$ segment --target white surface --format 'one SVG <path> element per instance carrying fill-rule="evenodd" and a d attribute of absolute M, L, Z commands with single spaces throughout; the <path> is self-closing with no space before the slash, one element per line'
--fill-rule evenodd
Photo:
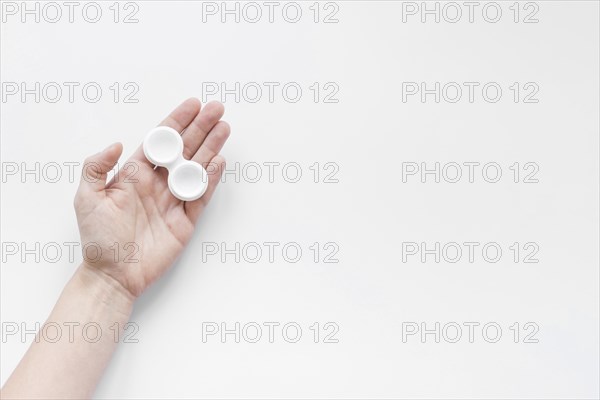
<path fill-rule="evenodd" d="M 115 141 L 122 141 L 128 155 L 172 108 L 189 96 L 219 100 L 220 94 L 210 95 L 224 81 L 229 89 L 257 81 L 264 96 L 253 104 L 255 84 L 238 103 L 231 94 L 224 103 L 233 134 L 223 152 L 232 171 L 237 162 L 246 179 L 229 174 L 215 195 L 190 244 L 176 266 L 141 298 L 131 319 L 138 324 L 137 343 L 121 344 L 97 392 L 98 398 L 303 397 L 599 398 L 598 148 L 599 144 L 599 6 L 595 1 L 538 1 L 537 24 L 513 23 L 512 2 L 500 2 L 504 14 L 498 23 L 487 23 L 478 11 L 473 23 L 421 22 L 418 15 L 403 23 L 401 1 L 338 1 L 337 24 L 313 23 L 310 2 L 302 2 L 303 16 L 299 23 L 288 23 L 276 12 L 274 22 L 220 22 L 218 16 L 202 15 L 202 2 L 138 2 L 137 24 L 112 23 L 111 2 L 102 2 L 103 20 L 92 25 L 76 15 L 74 23 L 21 22 L 13 16 L 1 26 L 1 82 L 62 83 L 63 97 L 55 103 L 11 96 L 1 103 L 1 152 L 3 167 L 80 161 Z M 45 245 L 79 240 L 72 202 L 79 176 L 69 183 L 66 167 L 58 183 L 11 175 L 1 189 L 1 241 Z M 18 255 L 8 257 L 1 267 L 1 322 L 43 322 L 79 260 L 37 263 L 30 255 L 24 264 Z M 303 328 L 303 339 L 292 345 L 276 335 L 275 343 L 221 342 L 213 335 L 203 344 L 202 323 L 269 322 L 296 322 Z M 402 322 L 439 324 L 474 322 L 500 324 L 504 336 L 496 343 L 487 343 L 478 332 L 472 344 L 464 337 L 457 343 L 402 340 Z M 464 253 L 459 262 L 420 262 L 418 255 L 402 259 L 402 242 L 481 243 L 471 264 Z M 411 96 L 403 103 L 403 82 L 451 83 L 480 82 L 472 104 L 465 96 L 456 104 Z M 419 175 L 402 176 L 402 166 L 409 162 L 447 165 L 447 178 L 456 162 L 463 166 L 460 182 L 420 183 Z M 13 338 L 2 344 L 1 379 L 4 383 L 33 338 L 30 334 L 26 344 Z M 500 164 L 503 175 L 498 183 L 486 183 L 479 168 L 490 161 Z M 479 250 L 487 242 L 498 242 L 504 253 L 499 262 L 485 262 Z M 483 100 L 480 89 L 486 82 L 497 82 L 504 92 L 496 104 Z M 97 103 L 85 102 L 80 89 L 87 82 L 97 82 L 104 91 Z M 281 253 L 284 243 L 297 242 L 303 253 L 298 263 L 286 262 Z M 294 81 L 304 90 L 298 103 L 286 102 L 280 88 Z M 303 173 L 297 184 L 282 178 L 282 166 L 295 161 Z M 215 248 L 233 249 L 237 241 L 250 252 L 236 262 L 233 255 L 211 254 Z M 337 343 L 322 343 L 327 321 L 338 325 Z M 526 322 L 538 324 L 537 343 L 523 343 Z M 522 249 L 527 242 L 538 244 L 537 263 L 521 262 L 534 248 Z M 70 103 L 63 82 L 80 82 Z M 280 242 L 270 263 L 263 242 Z M 522 98 L 536 88 L 527 82 L 536 83 L 538 103 L 524 103 Z M 263 259 L 252 264 L 253 251 L 252 242 L 261 244 Z M 465 162 L 481 163 L 469 184 Z M 310 325 L 320 322 L 320 343 L 313 343 Z M 514 343 L 510 327 L 517 321 L 521 328 L 519 343 Z M 279 82 L 271 103 L 264 82 Z M 271 183 L 264 162 L 279 162 Z M 519 263 L 515 263 L 509 245 L 520 242 Z M 516 104 L 509 86 L 519 81 L 520 97 Z M 139 103 L 123 103 L 124 96 L 136 90 Z M 510 166 L 519 161 L 519 183 L 514 183 Z M 322 262 L 338 245 L 337 263 Z M 537 165 L 536 184 L 522 182 Z M 312 83 L 319 82 L 320 102 L 314 103 Z M 338 86 L 337 103 L 322 102 Z M 255 162 L 261 166 L 262 178 L 254 184 Z M 310 247 L 317 241 L 320 249 L 318 264 Z M 286 179 L 294 179 L 294 164 L 288 164 Z M 118 104 L 113 99 L 115 81 L 120 87 Z"/>

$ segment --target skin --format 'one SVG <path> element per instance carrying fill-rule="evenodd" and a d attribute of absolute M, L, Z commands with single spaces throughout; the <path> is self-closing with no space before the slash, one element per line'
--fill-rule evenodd
<path fill-rule="evenodd" d="M 135 300 L 172 265 L 191 238 L 197 221 L 213 195 L 225 166 L 225 160 L 219 154 L 230 133 L 230 126 L 221 119 L 225 110 L 222 104 L 214 102 L 202 106 L 198 100 L 191 98 L 182 103 L 159 125 L 171 127 L 181 133 L 184 144 L 184 158 L 203 164 L 209 175 L 208 189 L 200 199 L 190 202 L 184 202 L 174 197 L 168 189 L 166 168 L 155 168 L 145 157 L 141 145 L 123 166 L 117 178 L 107 182 L 107 173 L 115 166 L 123 151 L 122 144 L 116 143 L 86 159 L 81 179 L 74 203 L 82 245 L 95 244 L 66 286 L 42 329 L 0 393 L 1 399 L 20 398 L 90 398 L 118 343 L 114 335 L 122 330 L 131 314 Z M 101 337 L 95 341 L 97 331 L 91 328 L 84 336 L 82 327 L 92 321 L 100 328 Z M 54 323 L 61 327 L 62 334 L 57 341 L 55 331 L 49 328 Z M 68 334 L 71 325 L 74 333 Z"/>

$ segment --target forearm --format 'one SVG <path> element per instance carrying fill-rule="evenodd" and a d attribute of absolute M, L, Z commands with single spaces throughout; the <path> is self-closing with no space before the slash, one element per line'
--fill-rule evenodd
<path fill-rule="evenodd" d="M 121 336 L 121 331 L 128 320 L 132 310 L 133 296 L 115 280 L 87 266 L 81 265 L 67 284 L 45 324 L 48 334 L 42 334 L 44 327 L 38 334 L 35 340 L 3 388 L 1 394 L 2 399 L 19 398 L 90 398 Z M 56 331 L 61 333 L 57 339 Z M 55 328 L 60 326 L 60 332 Z"/>

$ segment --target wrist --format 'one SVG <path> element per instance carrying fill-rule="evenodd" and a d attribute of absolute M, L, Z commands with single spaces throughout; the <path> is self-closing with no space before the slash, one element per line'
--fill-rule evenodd
<path fill-rule="evenodd" d="M 80 285 L 85 294 L 92 296 L 98 302 L 108 307 L 114 311 L 129 316 L 131 313 L 135 299 L 132 293 L 116 280 L 98 268 L 89 265 L 83 262 L 76 271 L 73 279 Z"/>

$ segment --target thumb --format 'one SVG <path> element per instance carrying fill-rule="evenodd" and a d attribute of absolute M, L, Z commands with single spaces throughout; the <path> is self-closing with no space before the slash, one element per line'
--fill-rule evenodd
<path fill-rule="evenodd" d="M 123 151 L 123 147 L 121 143 L 114 143 L 102 151 L 87 158 L 84 163 L 82 173 L 79 189 L 83 192 L 97 192 L 103 190 L 105 187 L 108 172 L 113 169 L 120 157 Z"/>

